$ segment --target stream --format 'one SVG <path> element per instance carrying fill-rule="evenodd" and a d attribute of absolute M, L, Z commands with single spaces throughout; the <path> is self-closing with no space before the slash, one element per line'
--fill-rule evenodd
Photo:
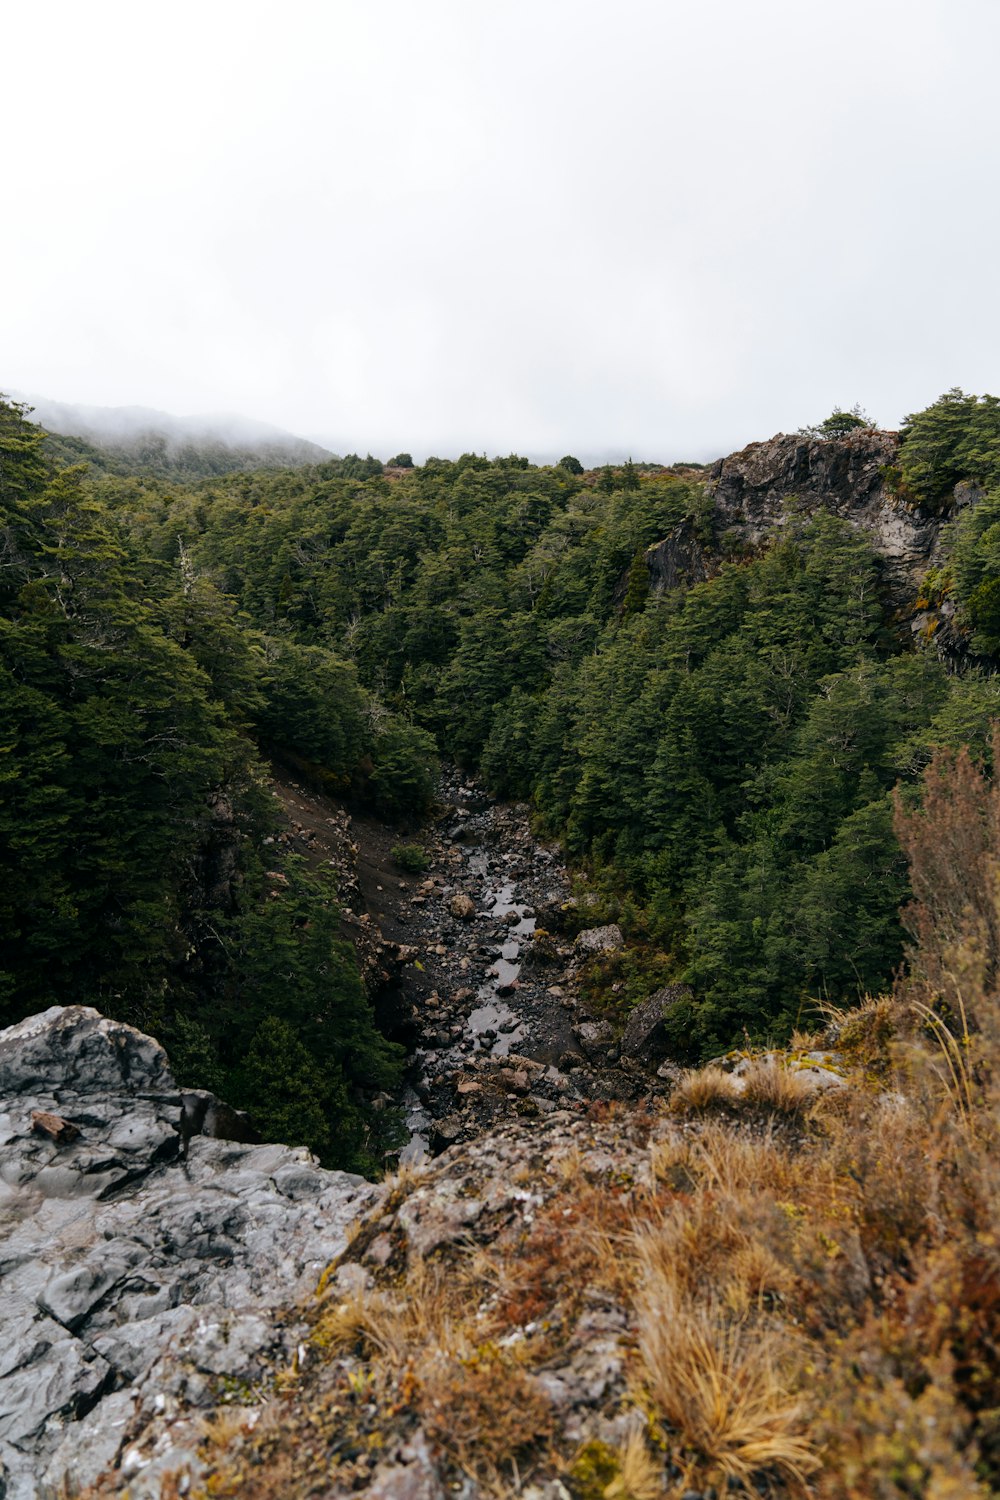
<path fill-rule="evenodd" d="M 492 802 L 475 782 L 446 770 L 441 788 L 447 811 L 421 841 L 431 865 L 396 909 L 396 919 L 408 928 L 407 941 L 420 950 L 404 980 L 404 996 L 416 1032 L 402 1101 L 409 1138 L 400 1159 L 412 1162 L 481 1131 L 505 1115 L 543 1116 L 561 1109 L 581 1109 L 596 1098 L 635 1097 L 636 1083 L 619 1072 L 611 1027 L 582 1011 L 577 993 L 578 949 L 561 931 L 572 903 L 568 875 L 557 848 L 540 843 L 531 832 L 527 808 Z"/>

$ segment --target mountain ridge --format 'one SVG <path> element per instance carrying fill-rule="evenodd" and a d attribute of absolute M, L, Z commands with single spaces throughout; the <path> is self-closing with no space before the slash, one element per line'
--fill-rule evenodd
<path fill-rule="evenodd" d="M 49 434 L 48 449 L 57 459 L 87 461 L 116 473 L 141 469 L 175 472 L 187 476 L 238 471 L 243 469 L 295 467 L 324 462 L 336 457 L 328 449 L 268 422 L 231 413 L 178 415 L 155 408 L 135 405 L 116 407 L 61 402 L 39 395 L 16 393 L 16 398 L 30 408 L 32 419 Z M 95 452 L 84 452 L 79 443 Z"/>

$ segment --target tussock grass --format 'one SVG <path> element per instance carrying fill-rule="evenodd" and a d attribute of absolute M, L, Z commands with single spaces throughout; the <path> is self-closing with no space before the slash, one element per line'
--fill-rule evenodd
<path fill-rule="evenodd" d="M 642 1238 L 637 1249 L 644 1278 L 636 1302 L 644 1382 L 658 1416 L 679 1433 L 685 1445 L 727 1475 L 749 1483 L 758 1474 L 769 1471 L 804 1491 L 808 1475 L 819 1467 L 819 1457 L 802 1432 L 803 1404 L 791 1395 L 785 1369 L 792 1363 L 786 1341 L 779 1333 L 752 1323 L 732 1320 L 718 1304 L 693 1302 L 670 1274 L 659 1255 L 648 1256 Z"/>
<path fill-rule="evenodd" d="M 316 1349 L 296 1391 L 249 1435 L 221 1429 L 209 1492 L 242 1500 L 304 1500 L 316 1494 L 365 1490 L 385 1433 L 426 1432 L 446 1486 L 470 1474 L 484 1493 L 503 1498 L 560 1479 L 579 1500 L 674 1500 L 687 1488 L 722 1492 L 729 1479 L 783 1497 L 807 1494 L 817 1500 L 984 1500 L 1000 1491 L 1000 1042 L 1000 792 L 961 760 L 954 778 L 936 771 L 927 810 L 901 826 L 915 872 L 909 969 L 890 996 L 869 998 L 855 1011 L 827 1012 L 846 1060 L 846 1087 L 817 1092 L 794 1070 L 765 1059 L 745 1070 L 742 1085 L 716 1066 L 686 1075 L 642 1156 L 620 1171 L 615 1144 L 628 1121 L 618 1115 L 595 1143 L 582 1131 L 537 1176 L 540 1204 L 504 1238 L 453 1253 L 447 1262 L 393 1261 L 370 1291 L 341 1297 L 331 1284 L 317 1308 Z M 610 1308 L 624 1366 L 600 1408 L 562 1414 L 548 1399 L 542 1376 L 574 1359 Z M 605 1442 L 607 1411 L 632 1404 L 634 1425 L 616 1448 Z M 434 1167 L 394 1182 L 387 1213 Z M 958 874 L 941 863 L 946 848 L 963 853 Z M 253 1445 L 253 1462 L 240 1462 L 241 1445 Z"/>
<path fill-rule="evenodd" d="M 781 1115 L 792 1116 L 800 1114 L 815 1097 L 815 1087 L 808 1077 L 790 1067 L 774 1056 L 753 1060 L 741 1075 L 743 1086 L 741 1100 L 744 1104 Z"/>
<path fill-rule="evenodd" d="M 679 1113 L 701 1112 L 720 1105 L 733 1104 L 738 1100 L 740 1091 L 732 1075 L 717 1065 L 709 1064 L 697 1070 L 685 1074 L 672 1093 L 670 1103 L 672 1109 Z"/>
<path fill-rule="evenodd" d="M 670 1103 L 675 1113 L 698 1114 L 724 1106 L 731 1108 L 753 1108 L 785 1116 L 800 1115 L 814 1099 L 816 1090 L 808 1076 L 773 1055 L 753 1059 L 738 1075 L 713 1063 L 685 1074 L 674 1090 Z"/>
<path fill-rule="evenodd" d="M 900 1008 L 891 995 L 865 996 L 857 1007 L 851 1009 L 835 1006 L 828 1002 L 817 1002 L 817 1009 L 834 1037 L 836 1049 L 851 1063 L 884 1073 L 890 1065 L 891 1058 L 890 1049 L 900 1021 Z"/>
<path fill-rule="evenodd" d="M 617 1450 L 618 1474 L 604 1490 L 605 1500 L 661 1500 L 663 1493 L 663 1480 L 662 1465 L 651 1456 L 645 1432 L 634 1428 Z"/>
<path fill-rule="evenodd" d="M 770 1128 L 752 1134 L 734 1129 L 717 1121 L 712 1121 L 705 1124 L 690 1145 L 691 1160 L 714 1188 L 733 1194 L 760 1188 L 775 1190 L 788 1185 L 797 1175 L 792 1157 L 787 1147 L 779 1144 Z"/>
<path fill-rule="evenodd" d="M 334 1354 L 358 1353 L 372 1356 L 396 1368 L 401 1368 L 417 1349 L 432 1349 L 460 1357 L 467 1354 L 473 1342 L 468 1325 L 470 1309 L 465 1297 L 470 1277 L 446 1272 L 442 1266 L 420 1260 L 406 1277 L 404 1294 L 394 1296 L 380 1289 L 357 1290 L 340 1299 L 332 1298 L 320 1315 L 311 1338 L 316 1346 Z"/>

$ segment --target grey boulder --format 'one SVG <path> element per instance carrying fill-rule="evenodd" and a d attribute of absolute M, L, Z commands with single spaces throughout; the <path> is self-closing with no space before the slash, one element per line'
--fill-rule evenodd
<path fill-rule="evenodd" d="M 354 1175 L 320 1169 L 306 1149 L 217 1138 L 220 1130 L 246 1136 L 248 1123 L 210 1095 L 178 1089 L 163 1050 L 154 1040 L 87 1007 L 51 1008 L 0 1033 L 0 1491 L 7 1500 L 29 1500 L 88 1484 L 107 1465 L 130 1460 L 139 1494 L 143 1459 L 127 1452 L 129 1430 L 179 1402 L 192 1409 L 213 1405 L 220 1379 L 251 1384 L 295 1347 L 296 1327 L 267 1317 L 314 1289 L 321 1271 L 346 1244 L 348 1226 L 382 1191 Z"/>

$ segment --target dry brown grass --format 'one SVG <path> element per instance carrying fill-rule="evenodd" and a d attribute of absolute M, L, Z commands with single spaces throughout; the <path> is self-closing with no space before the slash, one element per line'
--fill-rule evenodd
<path fill-rule="evenodd" d="M 628 1295 L 631 1273 L 625 1252 L 634 1224 L 635 1196 L 627 1189 L 591 1185 L 585 1181 L 566 1184 L 537 1215 L 531 1231 L 514 1255 L 493 1257 L 484 1278 L 492 1283 L 493 1293 L 487 1327 L 493 1337 L 544 1319 L 549 1326 L 549 1343 L 557 1343 L 561 1332 L 572 1326 L 590 1289 L 598 1288 L 622 1299 Z"/>
<path fill-rule="evenodd" d="M 715 1064 L 709 1064 L 697 1070 L 685 1074 L 672 1093 L 670 1103 L 673 1110 L 680 1113 L 702 1112 L 717 1106 L 736 1103 L 740 1092 L 731 1074 Z"/>
<path fill-rule="evenodd" d="M 302 1500 L 322 1493 L 365 1491 L 385 1432 L 425 1430 L 438 1448 L 443 1484 L 461 1485 L 463 1472 L 498 1498 L 563 1476 L 577 1500 L 646 1500 L 748 1480 L 778 1496 L 807 1493 L 821 1500 L 980 1500 L 1000 1492 L 1000 872 L 1000 795 L 963 763 L 953 785 L 939 766 L 925 813 L 902 828 L 917 870 L 910 977 L 895 993 L 834 1016 L 851 1071 L 847 1086 L 815 1097 L 794 1068 L 758 1063 L 738 1097 L 731 1075 L 715 1067 L 688 1074 L 673 1097 L 676 1114 L 657 1121 L 644 1171 L 596 1179 L 586 1136 L 546 1167 L 543 1204 L 505 1241 L 450 1257 L 449 1266 L 393 1262 L 376 1290 L 344 1297 L 329 1288 L 316 1323 L 318 1359 L 283 1406 L 217 1455 L 213 1493 L 249 1500 Z M 562 1421 L 536 1376 L 575 1354 L 580 1315 L 597 1307 L 618 1317 L 625 1372 L 609 1401 L 632 1401 L 641 1420 L 617 1451 Z M 941 844 L 972 865 L 972 897 L 965 897 L 961 870 L 941 881 L 935 819 L 945 828 Z M 390 1191 L 400 1203 L 414 1183 L 408 1173 Z"/>
<path fill-rule="evenodd" d="M 252 1428 L 259 1414 L 259 1409 L 234 1406 L 221 1406 L 207 1416 L 199 1419 L 198 1427 L 203 1447 L 209 1451 L 224 1449 L 236 1438 Z"/>
<path fill-rule="evenodd" d="M 899 1007 L 890 995 L 867 996 L 856 1008 L 847 1009 L 823 1002 L 817 1006 L 824 1019 L 835 1035 L 835 1045 L 838 1052 L 845 1055 L 850 1062 L 884 1072 L 890 1064 L 890 1047 L 899 1027 Z"/>
<path fill-rule="evenodd" d="M 719 1108 L 741 1108 L 787 1116 L 800 1115 L 814 1099 L 816 1090 L 808 1076 L 775 1054 L 751 1059 L 737 1075 L 713 1063 L 686 1073 L 676 1087 L 671 1097 L 671 1110 L 681 1114 L 699 1114 Z"/>
<path fill-rule="evenodd" d="M 438 1264 L 419 1261 L 407 1275 L 402 1292 L 396 1294 L 380 1289 L 353 1291 L 342 1297 L 330 1296 L 313 1329 L 312 1342 L 317 1347 L 332 1354 L 356 1354 L 370 1357 L 398 1369 L 404 1366 L 417 1350 L 431 1349 L 462 1357 L 476 1342 L 469 1325 L 475 1314 L 475 1305 L 466 1300 L 471 1280 L 468 1273 L 450 1271 Z"/>
<path fill-rule="evenodd" d="M 618 1474 L 604 1490 L 605 1500 L 661 1500 L 663 1493 L 663 1465 L 652 1458 L 644 1430 L 633 1429 L 617 1450 Z"/>
<path fill-rule="evenodd" d="M 815 1097 L 815 1087 L 808 1077 L 774 1055 L 752 1060 L 740 1076 L 744 1086 L 740 1100 L 746 1105 L 776 1114 L 791 1116 L 800 1114 Z"/>
<path fill-rule="evenodd" d="M 557 1432 L 553 1405 L 535 1377 L 493 1348 L 461 1362 L 436 1361 L 421 1379 L 420 1408 L 426 1432 L 462 1471 L 485 1482 L 495 1491 L 504 1489 L 538 1462 Z"/>
<path fill-rule="evenodd" d="M 712 1121 L 705 1124 L 690 1144 L 691 1162 L 717 1190 L 733 1193 L 763 1188 L 776 1191 L 797 1177 L 796 1158 L 786 1145 L 779 1144 L 771 1128 L 752 1134 L 736 1130 L 720 1122 Z"/>
<path fill-rule="evenodd" d="M 791 1394 L 787 1370 L 793 1363 L 790 1344 L 779 1332 L 755 1323 L 732 1320 L 718 1304 L 693 1301 L 676 1283 L 658 1255 L 647 1258 L 642 1240 L 637 1251 L 644 1275 L 636 1301 L 644 1383 L 659 1418 L 679 1433 L 684 1444 L 726 1476 L 748 1482 L 761 1473 L 776 1473 L 787 1484 L 804 1490 L 807 1476 L 819 1467 L 818 1456 L 802 1432 L 803 1407 Z"/>

